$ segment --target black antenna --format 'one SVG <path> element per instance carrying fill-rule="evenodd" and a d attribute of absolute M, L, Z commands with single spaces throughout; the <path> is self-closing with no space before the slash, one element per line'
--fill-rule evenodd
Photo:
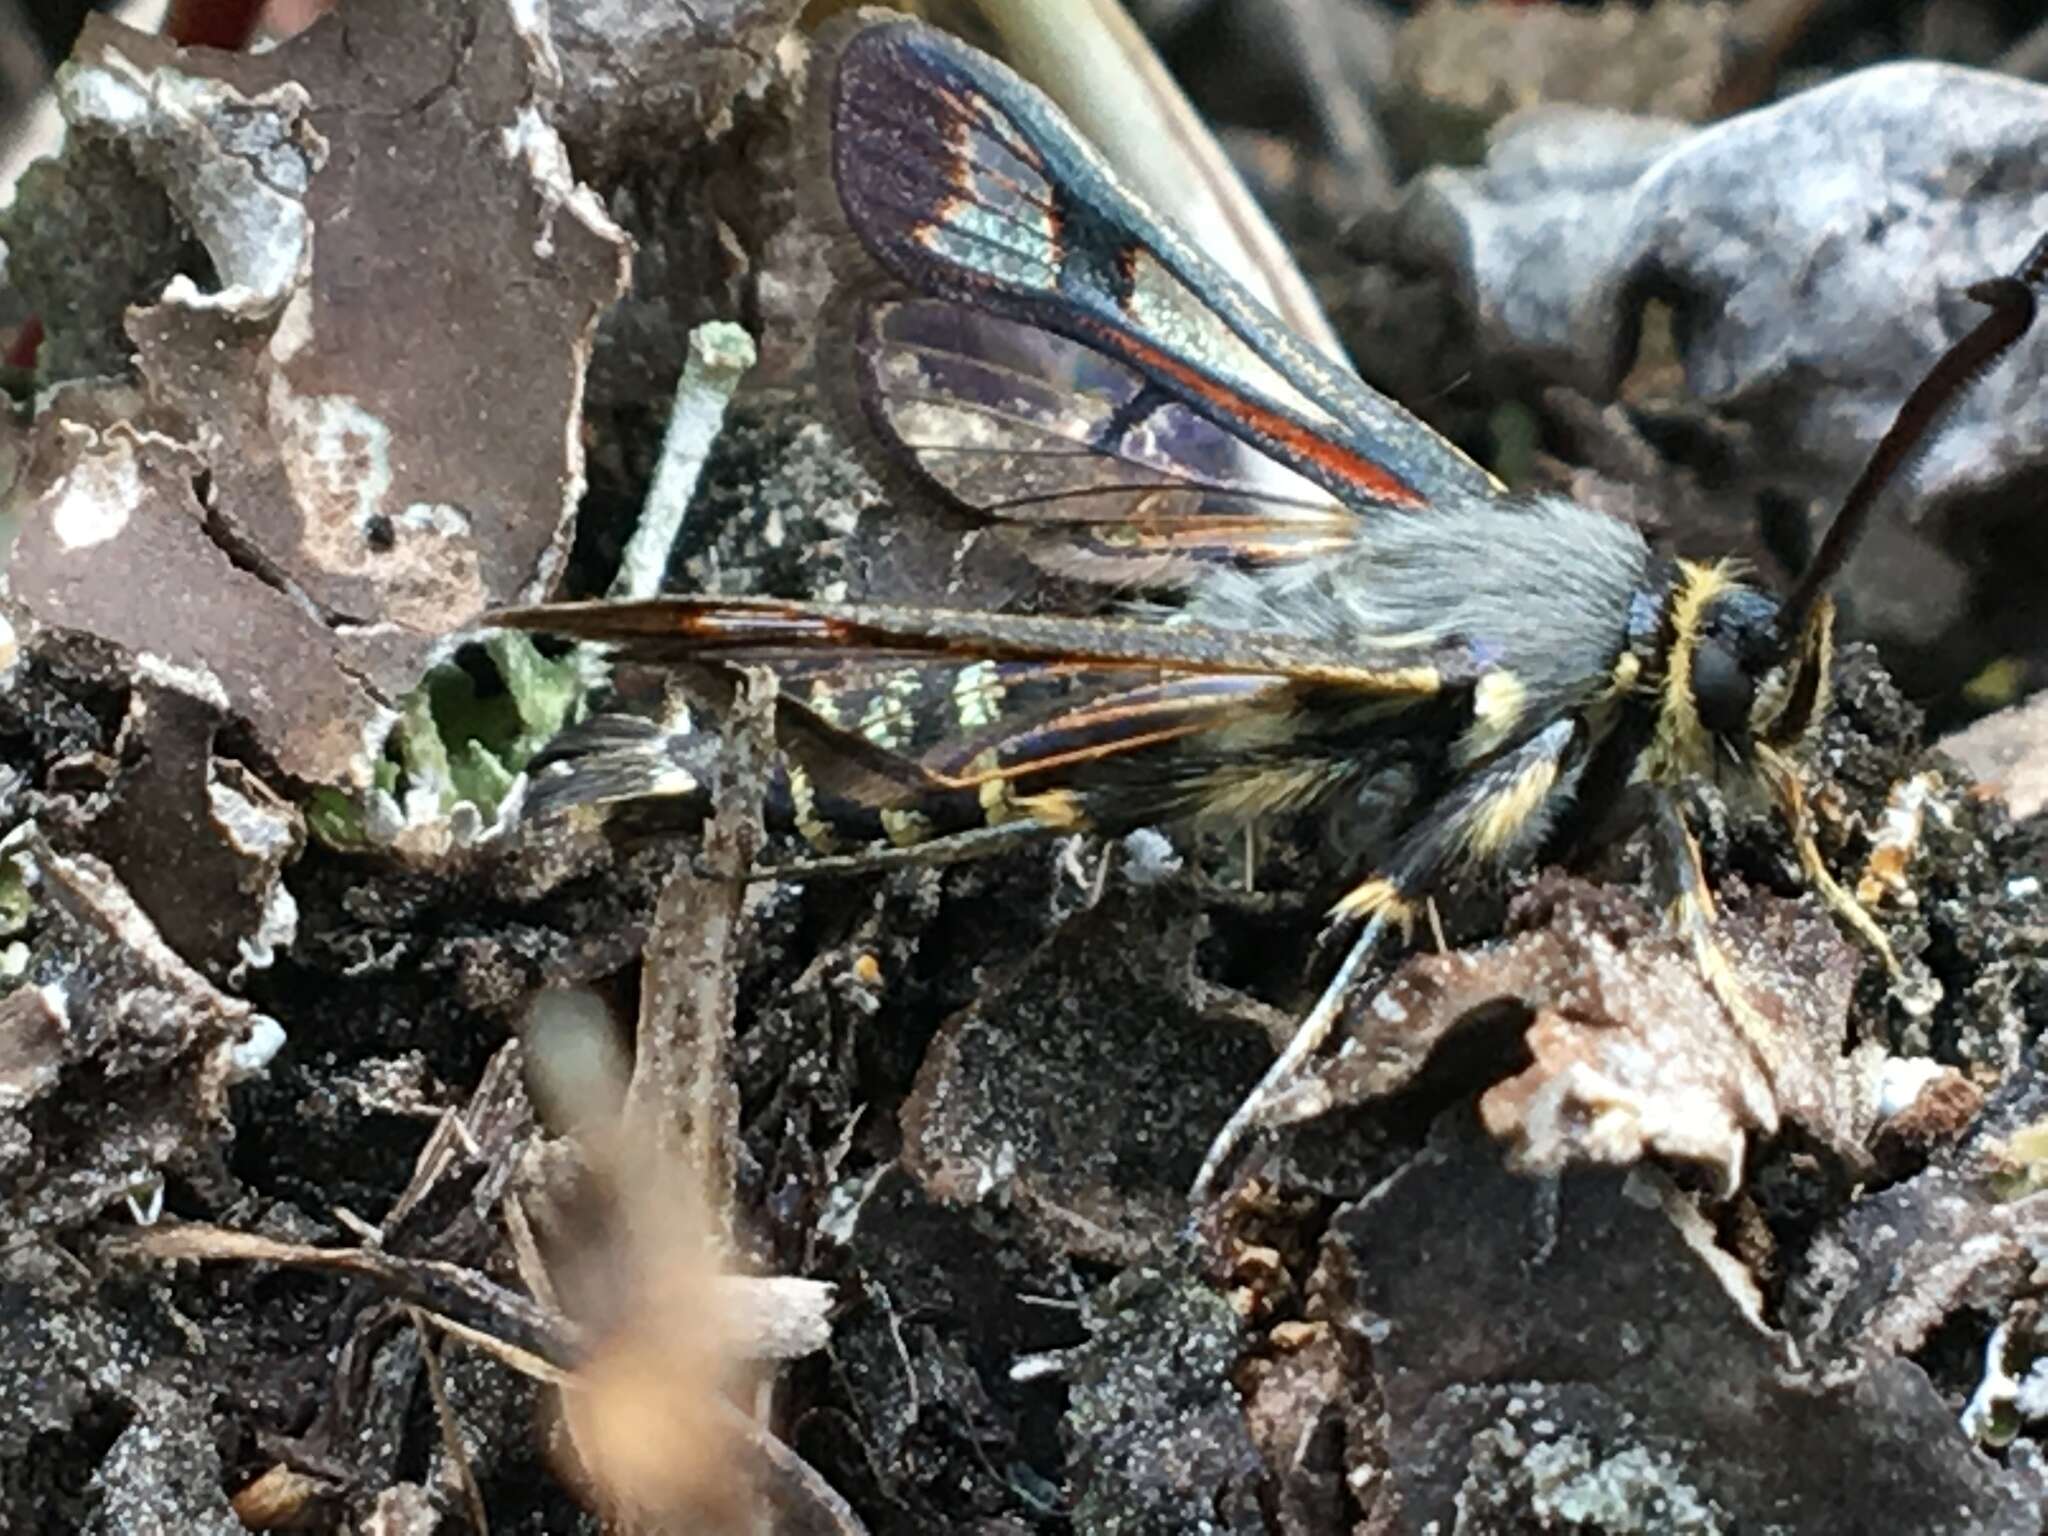
<path fill-rule="evenodd" d="M 1965 290 L 1969 297 L 1992 308 L 1992 313 L 1946 351 L 1907 398 L 1845 498 L 1819 549 L 1779 612 L 1776 636 L 1781 656 L 1791 652 L 1826 591 L 1844 564 L 1888 485 L 1926 442 L 1928 430 L 1962 394 L 2029 330 L 2037 313 L 2037 291 L 2048 278 L 2048 235 L 2042 235 L 2012 274 L 1984 280 Z"/>

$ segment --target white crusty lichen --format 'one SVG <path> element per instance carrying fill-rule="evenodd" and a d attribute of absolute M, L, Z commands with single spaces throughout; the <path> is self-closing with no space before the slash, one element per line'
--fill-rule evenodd
<path fill-rule="evenodd" d="M 161 181 L 170 200 L 206 249 L 223 286 L 217 294 L 205 295 L 185 276 L 174 277 L 163 300 L 189 308 L 221 308 L 243 313 L 267 313 L 283 303 L 310 265 L 312 232 L 303 199 L 312 175 L 325 158 L 326 146 L 305 119 L 311 101 L 303 86 L 288 81 L 251 97 L 225 83 L 162 66 L 146 70 L 110 44 L 59 68 L 56 84 L 57 102 L 67 123 L 81 132 L 122 138 Z"/>
<path fill-rule="evenodd" d="M 1670 1456 L 1635 1445 L 1601 1457 L 1590 1443 L 1577 1435 L 1528 1445 L 1520 1469 L 1529 1478 L 1531 1511 L 1542 1521 L 1567 1528 L 1608 1532 L 1657 1531 L 1679 1536 L 1707 1536 L 1731 1529 L 1713 1503 L 1683 1480 L 1678 1466 Z"/>

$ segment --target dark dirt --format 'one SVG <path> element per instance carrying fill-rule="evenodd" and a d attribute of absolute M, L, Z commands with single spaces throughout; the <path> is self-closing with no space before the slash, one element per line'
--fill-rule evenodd
<path fill-rule="evenodd" d="M 546 737 L 504 648 L 452 640 L 495 602 L 604 592 L 653 474 L 690 328 L 723 317 L 754 331 L 763 357 L 726 419 L 667 573 L 671 590 L 956 600 L 958 532 L 880 487 L 820 404 L 826 259 L 792 187 L 804 135 L 795 0 L 658 6 L 645 92 L 595 20 L 544 50 L 500 0 L 344 0 L 343 12 L 268 55 L 183 58 L 100 25 L 80 52 L 199 83 L 206 133 L 97 127 L 24 185 L 0 232 L 47 340 L 0 447 L 13 545 L 0 736 L 0 1532 L 740 1530 L 749 1495 L 787 1532 L 2033 1532 L 2048 1518 L 2048 1089 L 2038 1042 L 2048 1011 L 2048 817 L 1997 792 L 2042 781 L 2038 724 L 1946 757 L 1933 733 L 2040 684 L 2040 626 L 1983 610 L 2040 601 L 2039 539 L 2000 542 L 2044 470 L 2038 433 L 1961 414 L 1984 463 L 1929 456 L 1930 504 L 1892 499 L 1903 535 L 1851 572 L 1832 708 L 1809 753 L 1820 848 L 1899 953 L 1903 983 L 1834 932 L 1773 816 L 1709 804 L 1698 824 L 1734 954 L 1799 1057 L 1802 1088 L 1751 1096 L 1723 1005 L 1661 928 L 1641 837 L 1600 835 L 1504 887 L 1463 890 L 1357 1000 L 1295 1123 L 1255 1138 L 1223 1200 L 1198 1212 L 1184 1195 L 1204 1150 L 1329 969 L 1320 913 L 1349 878 L 1310 825 L 1240 842 L 1068 839 L 972 865 L 744 886 L 732 877 L 761 773 L 735 748 L 708 843 L 648 816 L 520 826 L 477 798 L 511 763 L 463 743 Z M 1462 266 L 1391 189 L 1480 145 L 1505 103 L 1543 98 L 1702 123 L 1908 53 L 2031 70 L 2026 7 L 1840 5 L 1766 8 L 1506 6 L 1420 24 L 1352 0 L 1166 0 L 1134 9 L 1265 198 L 1363 372 L 1490 466 L 1641 519 L 1662 548 L 1742 553 L 1777 580 L 1811 549 L 1812 490 L 1775 425 L 1820 420 L 1887 364 L 1831 365 L 1817 324 L 1786 371 L 1703 387 L 1702 335 L 1638 313 L 1700 275 L 1668 250 L 1670 288 L 1589 351 L 1502 305 L 1476 200 Z M 830 1339 L 742 1347 L 720 1291 L 649 1233 L 667 1221 L 734 1271 L 831 1285 Z M 618 1059 L 657 1002 L 703 1030 L 718 1082 L 633 1081 L 674 1135 L 609 1142 Z M 1890 399 L 1975 315 L 1894 295 L 1876 318 L 1917 346 Z M 590 1061 L 536 1048 L 535 999 L 577 993 L 597 1011 Z M 729 1169 L 692 1216 L 647 1214 L 692 1147 Z M 258 205 L 311 240 L 289 271 L 227 209 Z M 655 987 L 641 961 L 663 895 L 692 918 Z M 1674 82 L 1633 69 L 1673 27 L 1698 66 Z M 649 1514 L 608 1513 L 591 1476 L 628 1465 Z M 406 690 L 429 661 L 466 713 L 437 719 Z M 1512 70 L 1438 35 L 1457 25 L 1499 30 Z M 972 596 L 1052 603 L 992 562 Z M 2038 346 L 1991 383 L 1994 403 L 2024 398 Z M 1628 192 L 1570 183 L 1590 229 Z M 1942 261 L 2009 261 L 2002 227 Z M 1929 548 L 1928 611 L 1894 623 Z M 625 673 L 617 692 L 653 708 L 663 680 Z M 1391 1038 L 1374 998 L 1412 1009 Z"/>

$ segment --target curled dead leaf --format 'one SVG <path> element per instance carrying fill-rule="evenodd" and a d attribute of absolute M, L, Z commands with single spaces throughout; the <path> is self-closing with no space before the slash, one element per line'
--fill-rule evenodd
<path fill-rule="evenodd" d="M 1737 984 L 1767 1033 L 1754 1041 L 1715 993 L 1689 944 L 1644 903 L 1624 892 L 1559 877 L 1544 879 L 1515 905 L 1513 936 L 1483 949 L 1411 957 L 1380 990 L 1354 1003 L 1347 1042 L 1292 1095 L 1278 1118 L 1301 1119 L 1390 1095 L 1413 1083 L 1439 1042 L 1471 1017 L 1508 1005 L 1527 1010 L 1528 1067 L 1484 1092 L 1478 1107 L 1488 1132 L 1509 1144 L 1512 1163 L 1527 1171 L 1553 1172 L 1580 1163 L 1627 1165 L 1653 1154 L 1704 1164 L 1728 1190 L 1739 1183 L 1749 1137 L 1775 1135 L 1788 1121 L 1850 1163 L 1861 1163 L 1877 1111 L 1882 1048 L 1869 1042 L 1847 1051 L 1848 1009 L 1860 959 L 1822 914 L 1796 903 L 1758 896 L 1725 911 L 1713 930 Z"/>

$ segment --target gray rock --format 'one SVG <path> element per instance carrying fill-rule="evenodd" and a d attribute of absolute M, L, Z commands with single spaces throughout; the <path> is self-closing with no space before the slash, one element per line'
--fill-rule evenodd
<path fill-rule="evenodd" d="M 2013 268 L 2048 222 L 2048 90 L 2004 76 L 1942 64 L 1900 63 L 1867 70 L 1692 133 L 1660 121 L 1563 109 L 1529 113 L 1503 124 L 1481 169 L 1433 172 L 1410 189 L 1400 219 L 1405 247 L 1453 273 L 1492 362 L 1609 398 L 1633 361 L 1647 301 L 1664 303 L 1689 392 L 1724 418 L 1756 430 L 1745 487 L 1815 514 L 1837 502 L 1906 395 L 1940 353 L 1985 313 L 1963 293 L 1970 284 Z M 2013 490 L 2048 438 L 2048 342 L 2037 331 L 1960 403 L 1918 467 L 1907 508 L 1882 512 L 1850 579 L 1857 613 L 1866 630 L 1913 645 L 1932 645 L 1960 612 L 1979 573 L 1944 533 L 1943 514 L 1967 521 L 1959 503 Z"/>
<path fill-rule="evenodd" d="M 1872 1358 L 1824 1377 L 1800 1368 L 1787 1339 L 1759 1321 L 1745 1271 L 1714 1245 L 1711 1227 L 1667 1181 L 1584 1173 L 1547 1187 L 1508 1175 L 1471 1126 L 1456 1127 L 1393 1179 L 1334 1219 L 1325 1260 L 1341 1274 L 1340 1326 L 1365 1331 L 1387 1409 L 1392 1487 L 1374 1530 L 1500 1532 L 1560 1528 L 1606 1532 L 2021 1532 L 2038 1528 L 2038 1510 L 2000 1467 L 1971 1448 L 1922 1369 L 1910 1360 Z"/>

